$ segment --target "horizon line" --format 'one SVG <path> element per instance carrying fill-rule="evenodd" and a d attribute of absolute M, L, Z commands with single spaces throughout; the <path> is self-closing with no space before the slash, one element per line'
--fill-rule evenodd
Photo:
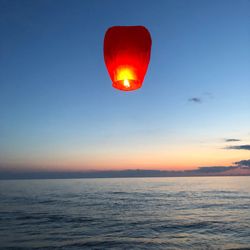
<path fill-rule="evenodd" d="M 215 166 L 213 167 L 199 167 L 198 169 L 190 170 L 166 170 L 144 169 L 135 169 L 113 170 L 103 170 L 81 171 L 22 171 L 4 170 L 0 171 L 1 175 L 0 180 L 33 179 L 66 179 L 89 178 L 132 178 L 171 177 L 186 177 L 227 176 L 250 176 L 250 166 Z"/>

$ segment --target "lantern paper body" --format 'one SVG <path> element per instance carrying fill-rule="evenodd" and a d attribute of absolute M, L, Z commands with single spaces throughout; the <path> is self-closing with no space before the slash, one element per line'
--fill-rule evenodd
<path fill-rule="evenodd" d="M 151 39 L 150 34 L 146 28 L 142 26 L 116 26 L 109 28 L 106 32 L 104 40 L 104 58 L 107 69 L 113 84 L 114 88 L 125 91 L 129 91 L 137 89 L 141 87 L 147 70 L 150 59 L 151 45 Z"/>

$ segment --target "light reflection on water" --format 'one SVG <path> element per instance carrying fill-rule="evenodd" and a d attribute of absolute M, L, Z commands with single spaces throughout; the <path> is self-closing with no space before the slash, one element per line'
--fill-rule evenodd
<path fill-rule="evenodd" d="M 186 178 L 146 178 L 102 179 L 40 180 L 0 181 L 0 246 L 4 249 L 50 248 L 65 249 L 213 249 L 229 249 L 250 248 L 250 177 L 188 177 Z"/>

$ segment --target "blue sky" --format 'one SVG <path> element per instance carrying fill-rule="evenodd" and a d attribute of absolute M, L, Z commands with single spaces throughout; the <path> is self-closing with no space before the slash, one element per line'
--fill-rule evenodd
<path fill-rule="evenodd" d="M 233 144 L 250 144 L 250 97 L 250 36 L 249 32 L 250 16 L 250 1 L 135 1 L 6 1 L 0 0 L 0 141 L 0 163 L 2 167 L 22 169 L 70 169 L 74 170 L 134 168 L 183 169 L 204 165 L 228 165 L 235 161 L 249 158 L 249 150 L 225 150 L 224 147 L 232 145 L 223 140 L 229 138 L 241 139 Z M 152 51 L 150 64 L 142 89 L 132 92 L 123 92 L 113 89 L 103 61 L 103 40 L 106 29 L 115 25 L 145 25 L 152 35 Z M 199 98 L 201 102 L 193 102 L 191 98 Z"/>

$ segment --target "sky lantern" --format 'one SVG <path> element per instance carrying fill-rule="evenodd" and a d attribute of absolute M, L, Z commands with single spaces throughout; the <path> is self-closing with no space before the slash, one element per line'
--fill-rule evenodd
<path fill-rule="evenodd" d="M 114 26 L 109 28 L 106 32 L 104 40 L 104 59 L 108 72 L 113 84 L 112 83 L 113 87 L 120 90 L 127 91 L 135 90 L 141 87 L 147 70 L 150 59 L 151 47 L 152 42 L 150 34 L 148 30 L 143 26 Z"/>

